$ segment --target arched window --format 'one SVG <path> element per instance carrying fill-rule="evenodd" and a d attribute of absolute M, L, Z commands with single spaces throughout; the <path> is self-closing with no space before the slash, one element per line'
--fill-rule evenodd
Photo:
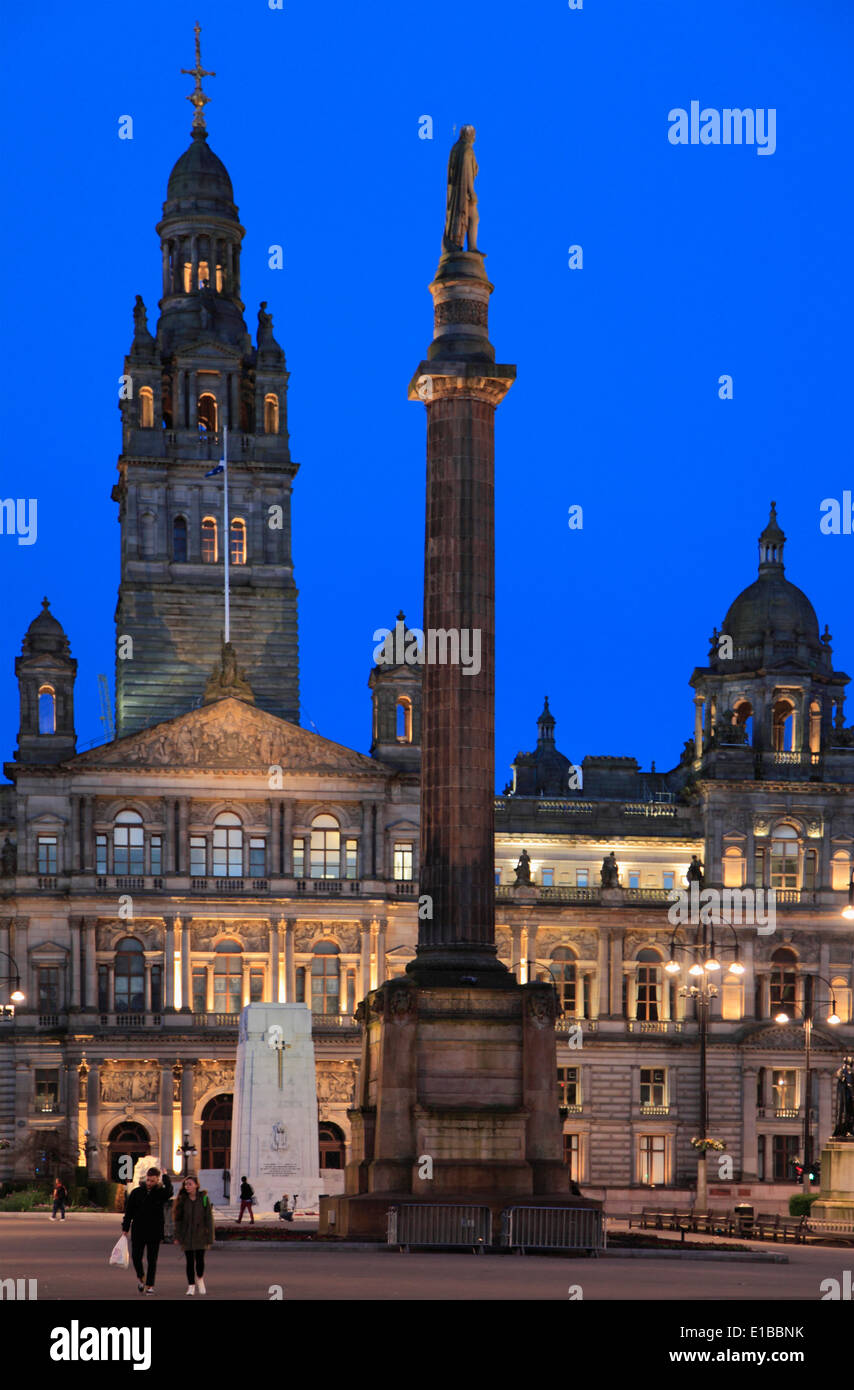
<path fill-rule="evenodd" d="M 198 400 L 198 411 L 197 416 L 199 431 L 215 432 L 217 428 L 217 404 L 215 396 L 211 393 L 206 392 L 201 394 Z"/>
<path fill-rule="evenodd" d="M 792 826 L 785 824 L 776 827 L 773 832 L 771 846 L 771 887 L 778 890 L 798 889 L 798 872 L 799 844 L 798 833 Z"/>
<path fill-rule="evenodd" d="M 408 744 L 412 743 L 412 709 L 411 700 L 406 696 L 399 696 L 396 705 L 396 738 L 399 743 Z"/>
<path fill-rule="evenodd" d="M 208 1101 L 203 1110 L 201 1120 L 201 1157 L 200 1168 L 206 1170 L 228 1169 L 230 1165 L 231 1131 L 232 1127 L 233 1097 L 222 1093 Z"/>
<path fill-rule="evenodd" d="M 215 819 L 213 837 L 213 876 L 218 877 L 241 877 L 243 873 L 243 829 L 239 817 L 233 813 L 222 813 Z"/>
<path fill-rule="evenodd" d="M 821 704 L 817 701 L 811 701 L 809 708 L 809 743 L 810 751 L 815 754 L 819 754 L 821 747 Z"/>
<path fill-rule="evenodd" d="M 345 1165 L 345 1159 L 346 1147 L 343 1133 L 339 1126 L 329 1122 L 319 1124 L 319 1165 L 321 1170 L 342 1170 Z"/>
<path fill-rule="evenodd" d="M 243 975 L 242 948 L 237 941 L 225 941 L 219 943 L 215 949 L 214 980 L 214 1009 L 216 1013 L 232 1014 L 239 1013 L 242 1007 Z"/>
<path fill-rule="evenodd" d="M 793 751 L 795 746 L 795 716 L 794 705 L 789 699 L 781 698 L 774 703 L 772 711 L 772 732 L 773 748 L 775 752 Z"/>
<path fill-rule="evenodd" d="M 140 553 L 142 559 L 150 559 L 154 557 L 156 550 L 155 540 L 156 530 L 156 517 L 152 512 L 147 511 L 142 514 L 140 528 Z"/>
<path fill-rule="evenodd" d="M 730 846 L 724 848 L 723 861 L 723 886 L 731 888 L 741 887 L 745 884 L 746 862 L 742 850 L 737 846 Z"/>
<path fill-rule="evenodd" d="M 38 695 L 38 710 L 39 734 L 52 734 L 56 732 L 56 697 L 54 688 L 48 685 L 44 685 L 39 688 Z"/>
<path fill-rule="evenodd" d="M 552 967 L 552 977 L 556 986 L 563 1014 L 576 1015 L 577 983 L 576 955 L 568 948 L 556 948 L 551 955 Z"/>
<path fill-rule="evenodd" d="M 277 434 L 279 431 L 279 405 L 278 396 L 272 392 L 265 395 L 264 406 L 264 431 L 268 434 Z"/>
<path fill-rule="evenodd" d="M 844 1024 L 851 1021 L 852 1011 L 852 992 L 846 977 L 835 977 L 831 979 L 832 992 L 840 1022 Z"/>
<path fill-rule="evenodd" d="M 206 517 L 202 520 L 201 535 L 201 558 L 204 563 L 216 563 L 218 558 L 217 537 L 217 521 L 211 517 Z"/>
<path fill-rule="evenodd" d="M 796 1003 L 796 976 L 797 956 L 791 948 L 781 947 L 775 950 L 771 956 L 772 968 L 770 979 L 770 1002 L 772 1012 L 792 1006 Z"/>
<path fill-rule="evenodd" d="M 130 936 L 119 942 L 115 958 L 115 1006 L 117 1012 L 144 1012 L 144 987 L 145 973 L 143 944 L 137 939 Z"/>
<path fill-rule="evenodd" d="M 230 524 L 231 547 L 230 552 L 230 560 L 233 565 L 246 565 L 246 525 L 242 519 L 236 518 Z"/>
<path fill-rule="evenodd" d="M 840 849 L 834 852 L 831 863 L 832 879 L 832 889 L 837 891 L 848 890 L 851 876 L 851 856 L 849 851 Z"/>
<path fill-rule="evenodd" d="M 187 519 L 181 515 L 177 515 L 173 521 L 173 561 L 180 563 L 186 563 L 188 555 L 188 534 Z"/>
<path fill-rule="evenodd" d="M 340 982 L 340 969 L 339 948 L 334 942 L 322 941 L 314 946 L 314 958 L 311 965 L 311 1008 L 313 1013 L 322 1014 L 339 1014 Z"/>
<path fill-rule="evenodd" d="M 139 394 L 139 423 L 141 428 L 153 428 L 154 422 L 154 403 L 153 392 L 150 387 L 141 387 Z"/>
<path fill-rule="evenodd" d="M 312 823 L 310 847 L 310 877 L 315 878 L 338 878 L 340 874 L 340 830 L 337 821 L 330 814 L 316 816 Z"/>
<path fill-rule="evenodd" d="M 134 811 L 123 811 L 117 815 L 114 825 L 113 836 L 113 872 L 117 875 L 142 875 L 144 871 L 144 839 L 142 817 Z"/>
<path fill-rule="evenodd" d="M 737 700 L 734 707 L 734 721 L 735 725 L 743 727 L 745 731 L 745 741 L 748 745 L 752 745 L 753 739 L 753 708 L 751 702 L 745 699 Z"/>
<path fill-rule="evenodd" d="M 638 962 L 637 977 L 637 1019 L 645 1021 L 658 1021 L 661 992 L 661 958 L 658 952 L 652 949 L 644 949 L 639 951 L 636 958 Z"/>

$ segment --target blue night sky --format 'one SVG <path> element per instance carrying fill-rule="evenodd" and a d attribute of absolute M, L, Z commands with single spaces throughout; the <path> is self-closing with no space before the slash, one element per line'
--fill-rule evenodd
<path fill-rule="evenodd" d="M 787 538 L 787 576 L 806 590 L 832 633 L 836 667 L 854 670 L 854 621 L 849 584 L 854 537 L 819 532 L 819 503 L 854 485 L 844 412 L 850 395 L 850 81 L 854 16 L 839 0 L 721 0 L 714 8 L 688 0 L 589 0 L 576 12 L 564 0 L 430 8 L 385 0 L 366 5 L 165 0 L 77 7 L 51 1 L 7 14 L 0 118 L 5 135 L 3 452 L 0 496 L 38 498 L 38 541 L 29 547 L 0 535 L 4 621 L 0 673 L 1 756 L 11 757 L 19 717 L 13 660 L 46 592 L 79 660 L 76 707 L 79 747 L 100 739 L 97 673 L 113 675 L 120 536 L 111 492 L 121 440 L 116 385 L 132 333 L 133 296 L 142 293 L 154 328 L 160 287 L 159 218 L 170 168 L 190 141 L 193 22 L 201 21 L 211 146 L 228 166 L 244 227 L 243 296 L 253 336 L 259 300 L 267 299 L 290 372 L 289 418 L 293 456 L 301 463 L 293 498 L 295 576 L 300 590 L 302 723 L 361 751 L 369 747 L 371 636 L 402 608 L 421 624 L 425 411 L 405 391 L 433 331 L 429 285 L 441 248 L 447 155 L 462 122 L 476 124 L 481 244 L 494 288 L 490 326 L 498 360 L 518 364 L 518 380 L 497 414 L 497 787 L 517 749 L 533 747 L 544 691 L 550 695 L 560 749 L 577 762 L 587 753 L 626 754 L 670 768 L 694 729 L 689 677 L 734 596 L 756 576 L 757 539 L 774 496 Z M 755 147 L 670 145 L 668 111 L 700 106 L 777 109 L 777 152 L 761 157 Z M 267 247 L 284 246 L 284 269 L 268 269 Z M 720 374 L 733 375 L 734 399 L 718 400 Z M 583 271 L 569 270 L 567 248 L 583 245 Z M 118 139 L 119 116 L 133 115 L 134 139 Z M 433 117 L 434 140 L 418 139 L 419 116 Z M 583 531 L 568 529 L 570 505 L 583 506 Z"/>

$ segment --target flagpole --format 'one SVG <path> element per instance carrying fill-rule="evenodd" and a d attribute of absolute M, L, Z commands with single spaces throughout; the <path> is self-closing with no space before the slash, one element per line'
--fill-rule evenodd
<path fill-rule="evenodd" d="M 223 451 L 224 485 L 224 588 L 225 610 L 225 626 L 224 639 L 226 643 L 230 641 L 229 569 L 230 545 L 228 494 L 227 447 L 228 428 L 226 424 L 223 428 Z"/>

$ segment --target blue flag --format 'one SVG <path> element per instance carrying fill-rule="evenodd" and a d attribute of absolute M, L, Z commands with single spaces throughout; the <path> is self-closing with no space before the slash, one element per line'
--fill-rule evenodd
<path fill-rule="evenodd" d="M 216 467 L 209 471 L 205 473 L 204 477 L 209 477 L 214 476 L 220 473 L 224 472 L 224 465 L 221 461 Z"/>

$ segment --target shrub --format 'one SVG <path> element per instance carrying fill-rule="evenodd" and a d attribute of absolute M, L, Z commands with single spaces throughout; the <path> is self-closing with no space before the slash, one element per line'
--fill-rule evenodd
<path fill-rule="evenodd" d="M 812 1203 L 816 1201 L 820 1195 L 820 1193 L 809 1194 L 805 1193 L 792 1194 L 789 1198 L 789 1214 L 793 1216 L 809 1215 Z"/>
<path fill-rule="evenodd" d="M 30 1186 L 22 1190 L 15 1191 L 0 1199 L 0 1210 L 14 1212 L 33 1211 L 37 1205 L 44 1205 L 47 1201 L 47 1194 L 38 1188 Z"/>

